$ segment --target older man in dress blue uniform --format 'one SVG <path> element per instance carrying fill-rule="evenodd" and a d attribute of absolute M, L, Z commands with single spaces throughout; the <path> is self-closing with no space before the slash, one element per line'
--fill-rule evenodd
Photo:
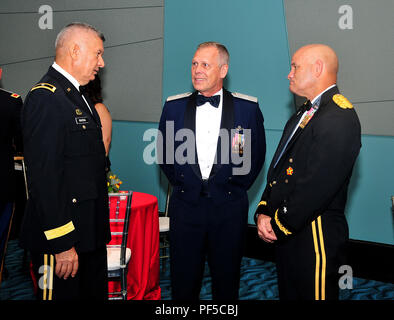
<path fill-rule="evenodd" d="M 172 297 L 176 300 L 198 300 L 200 291 L 206 258 L 207 259 L 212 277 L 212 298 L 221 300 L 238 298 L 241 259 L 247 224 L 248 208 L 248 199 L 247 192 L 257 177 L 264 162 L 266 145 L 262 114 L 256 98 L 229 92 L 223 88 L 223 80 L 227 74 L 229 57 L 226 47 L 213 41 L 199 45 L 192 60 L 191 75 L 195 92 L 169 97 L 164 106 L 159 127 L 162 134 L 164 143 L 162 168 L 173 188 L 169 204 L 170 226 L 170 244 Z"/>

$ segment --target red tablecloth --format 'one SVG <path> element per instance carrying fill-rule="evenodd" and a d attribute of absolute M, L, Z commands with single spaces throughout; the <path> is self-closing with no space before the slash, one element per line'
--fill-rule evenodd
<path fill-rule="evenodd" d="M 158 202 L 156 196 L 138 192 L 133 192 L 129 227 L 128 242 L 128 246 L 131 250 L 131 258 L 128 265 L 127 280 L 128 294 L 127 296 L 128 300 L 161 300 L 161 289 L 159 285 L 159 274 L 160 270 L 159 251 L 159 230 L 158 207 Z M 109 290 L 118 290 L 118 283 L 109 281 Z"/>

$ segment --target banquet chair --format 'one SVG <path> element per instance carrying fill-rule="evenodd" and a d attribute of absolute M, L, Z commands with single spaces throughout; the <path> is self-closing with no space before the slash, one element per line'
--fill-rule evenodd
<path fill-rule="evenodd" d="M 127 300 L 127 267 L 131 257 L 131 249 L 127 247 L 128 231 L 131 211 L 132 191 L 129 191 L 124 193 L 109 193 L 110 218 L 111 240 L 107 247 L 108 280 L 116 282 L 120 284 L 120 291 L 113 291 L 108 293 L 108 300 Z"/>
<path fill-rule="evenodd" d="M 169 200 L 171 192 L 171 185 L 168 183 L 167 193 L 166 196 L 165 211 L 159 211 L 159 220 L 160 242 L 160 258 L 161 260 L 168 259 L 169 257 L 169 248 L 170 244 L 169 241 L 170 219 L 168 216 L 168 212 Z M 162 270 L 165 270 L 166 263 L 163 263 L 162 268 Z"/>

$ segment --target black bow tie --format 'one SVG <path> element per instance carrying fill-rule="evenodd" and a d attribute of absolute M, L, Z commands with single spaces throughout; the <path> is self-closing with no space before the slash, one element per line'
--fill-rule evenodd
<path fill-rule="evenodd" d="M 83 95 L 87 93 L 87 89 L 86 86 L 80 86 L 79 88 L 79 92 Z"/>
<path fill-rule="evenodd" d="M 299 106 L 298 112 L 302 112 L 302 113 L 308 110 L 312 107 L 312 105 L 310 101 L 311 100 L 307 100 L 300 108 Z"/>
<path fill-rule="evenodd" d="M 207 102 L 209 102 L 212 106 L 217 108 L 219 105 L 220 99 L 220 95 L 210 96 L 212 97 L 206 97 L 202 95 L 198 94 L 196 100 L 196 105 L 199 106 L 200 106 L 206 103 Z"/>

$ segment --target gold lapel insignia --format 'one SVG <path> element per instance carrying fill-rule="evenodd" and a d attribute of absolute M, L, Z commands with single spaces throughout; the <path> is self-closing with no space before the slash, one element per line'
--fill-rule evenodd
<path fill-rule="evenodd" d="M 47 83 L 40 83 L 38 84 L 31 89 L 30 91 L 33 91 L 40 88 L 49 90 L 50 91 L 53 93 L 56 91 L 56 87 L 51 84 Z"/>
<path fill-rule="evenodd" d="M 76 109 L 75 111 L 76 115 L 80 116 L 81 114 L 82 116 L 82 111 L 80 109 Z"/>

